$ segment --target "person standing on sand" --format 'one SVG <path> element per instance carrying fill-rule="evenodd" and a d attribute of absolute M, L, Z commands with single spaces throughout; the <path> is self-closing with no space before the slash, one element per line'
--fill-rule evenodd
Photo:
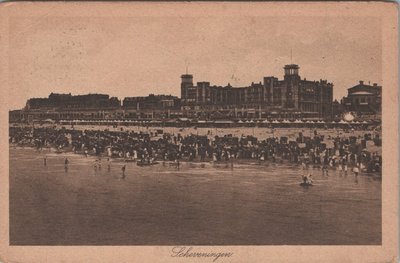
<path fill-rule="evenodd" d="M 348 166 L 347 161 L 347 156 L 343 156 L 342 161 L 342 168 L 343 168 L 342 170 L 344 171 L 344 175 L 348 176 L 347 175 Z"/>
<path fill-rule="evenodd" d="M 177 169 L 179 170 L 180 164 L 178 157 L 177 159 L 176 157 L 175 161 Z"/>
<path fill-rule="evenodd" d="M 212 160 L 214 163 L 217 162 L 217 156 L 215 152 L 213 152 L 212 155 Z"/>
<path fill-rule="evenodd" d="M 357 178 L 359 173 L 359 169 L 358 165 L 357 165 L 353 167 L 353 173 L 354 173 L 356 178 Z"/>
<path fill-rule="evenodd" d="M 337 168 L 339 172 L 339 175 L 342 176 L 343 174 L 342 162 L 339 158 L 338 163 L 338 164 Z"/>
<path fill-rule="evenodd" d="M 323 164 L 322 171 L 323 175 L 327 174 L 325 175 L 328 176 L 329 163 L 329 159 L 327 154 L 325 154 L 323 158 Z"/>
<path fill-rule="evenodd" d="M 45 155 L 43 161 L 44 166 L 47 166 L 47 155 Z"/>

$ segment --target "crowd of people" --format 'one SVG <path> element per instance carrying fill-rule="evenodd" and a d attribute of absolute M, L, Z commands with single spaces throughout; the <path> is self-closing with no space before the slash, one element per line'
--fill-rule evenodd
<path fill-rule="evenodd" d="M 379 134 L 372 134 L 367 132 L 362 136 L 322 136 L 315 129 L 313 135 L 306 136 L 301 132 L 292 140 L 284 136 L 261 139 L 248 135 L 237 136 L 229 135 L 219 136 L 190 134 L 183 136 L 179 134 L 169 134 L 159 130 L 152 132 L 144 132 L 97 130 L 79 130 L 53 127 L 49 128 L 40 127 L 36 128 L 28 127 L 10 127 L 9 138 L 11 144 L 23 146 L 31 146 L 40 149 L 47 147 L 56 148 L 57 152 L 72 152 L 85 155 L 106 156 L 110 158 L 122 158 L 127 161 L 137 160 L 139 164 L 151 164 L 157 161 L 171 161 L 176 163 L 180 161 L 221 162 L 233 162 L 237 160 L 253 160 L 279 163 L 288 162 L 302 165 L 304 171 L 311 167 L 321 169 L 323 173 L 327 173 L 331 169 L 339 170 L 341 174 L 346 174 L 350 168 L 357 175 L 360 171 L 381 173 L 382 159 L 380 154 L 366 150 L 366 144 L 369 140 L 380 147 L 381 141 Z"/>

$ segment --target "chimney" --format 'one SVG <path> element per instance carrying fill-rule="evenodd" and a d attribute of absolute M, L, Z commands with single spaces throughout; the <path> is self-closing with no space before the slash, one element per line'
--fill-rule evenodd
<path fill-rule="evenodd" d="M 363 83 L 365 82 L 360 80 L 359 83 L 361 85 L 365 84 Z"/>
<path fill-rule="evenodd" d="M 378 83 L 373 83 L 373 87 L 374 85 L 376 88 L 377 84 Z"/>

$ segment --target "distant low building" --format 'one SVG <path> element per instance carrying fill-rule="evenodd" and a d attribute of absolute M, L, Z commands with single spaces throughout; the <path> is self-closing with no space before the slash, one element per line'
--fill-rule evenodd
<path fill-rule="evenodd" d="M 79 108 L 83 109 L 90 108 L 112 108 L 120 106 L 120 101 L 115 97 L 109 97 L 109 95 L 101 94 L 93 94 L 79 95 L 63 94 L 51 93 L 48 98 L 32 98 L 27 101 L 25 109 L 27 110 L 44 109 L 50 109 L 54 108 L 61 109 L 75 109 Z"/>
<path fill-rule="evenodd" d="M 150 94 L 149 96 L 137 97 L 128 97 L 124 98 L 122 106 L 124 113 L 124 117 L 130 119 L 162 119 L 174 117 L 179 117 L 180 105 L 180 100 L 177 96 L 167 95 L 158 95 Z"/>
<path fill-rule="evenodd" d="M 122 106 L 125 108 L 133 108 L 139 110 L 155 110 L 170 109 L 174 109 L 178 108 L 179 109 L 180 104 L 180 100 L 178 97 L 170 95 L 158 95 L 150 94 L 149 96 L 139 97 L 128 97 L 124 98 Z"/>
<path fill-rule="evenodd" d="M 378 86 L 375 82 L 373 85 L 366 84 L 362 81 L 360 81 L 359 84 L 348 89 L 348 95 L 342 99 L 342 105 L 344 111 L 348 111 L 355 112 L 358 116 L 369 115 L 381 115 L 382 105 L 382 86 Z"/>
<path fill-rule="evenodd" d="M 15 121 L 25 121 L 24 116 L 24 112 L 26 111 L 22 110 L 10 110 L 9 113 L 9 120 L 10 122 Z"/>
<path fill-rule="evenodd" d="M 121 104 L 120 100 L 118 98 L 103 94 L 94 94 L 78 95 L 64 94 L 52 93 L 46 98 L 32 98 L 27 101 L 24 109 L 9 112 L 9 121 L 25 121 L 44 120 L 48 119 L 53 120 L 68 119 L 66 120 L 77 119 L 102 119 L 124 117 L 120 110 Z"/>

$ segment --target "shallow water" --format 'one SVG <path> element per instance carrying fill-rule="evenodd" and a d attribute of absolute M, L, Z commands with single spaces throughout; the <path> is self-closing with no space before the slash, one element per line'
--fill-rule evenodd
<path fill-rule="evenodd" d="M 32 149 L 10 149 L 10 244 L 15 245 L 176 245 L 180 244 L 205 245 L 274 245 L 351 244 L 356 245 L 381 244 L 381 181 L 371 176 L 358 176 L 358 183 L 353 175 L 343 176 L 332 170 L 328 176 L 323 176 L 320 170 L 312 170 L 315 184 L 307 188 L 299 186 L 301 172 L 298 166 L 287 164 L 235 164 L 233 168 L 226 164 L 216 165 L 208 163 L 182 163 L 179 169 L 172 166 L 160 164 L 149 167 L 139 167 L 135 164 L 112 161 L 110 173 L 103 158 L 102 169 L 97 171 L 93 168 L 94 158 L 68 154 L 70 162 L 68 171 L 63 170 L 65 154 L 48 153 L 47 167 L 43 165 L 43 154 Z M 126 178 L 121 180 L 121 166 L 126 164 Z"/>

